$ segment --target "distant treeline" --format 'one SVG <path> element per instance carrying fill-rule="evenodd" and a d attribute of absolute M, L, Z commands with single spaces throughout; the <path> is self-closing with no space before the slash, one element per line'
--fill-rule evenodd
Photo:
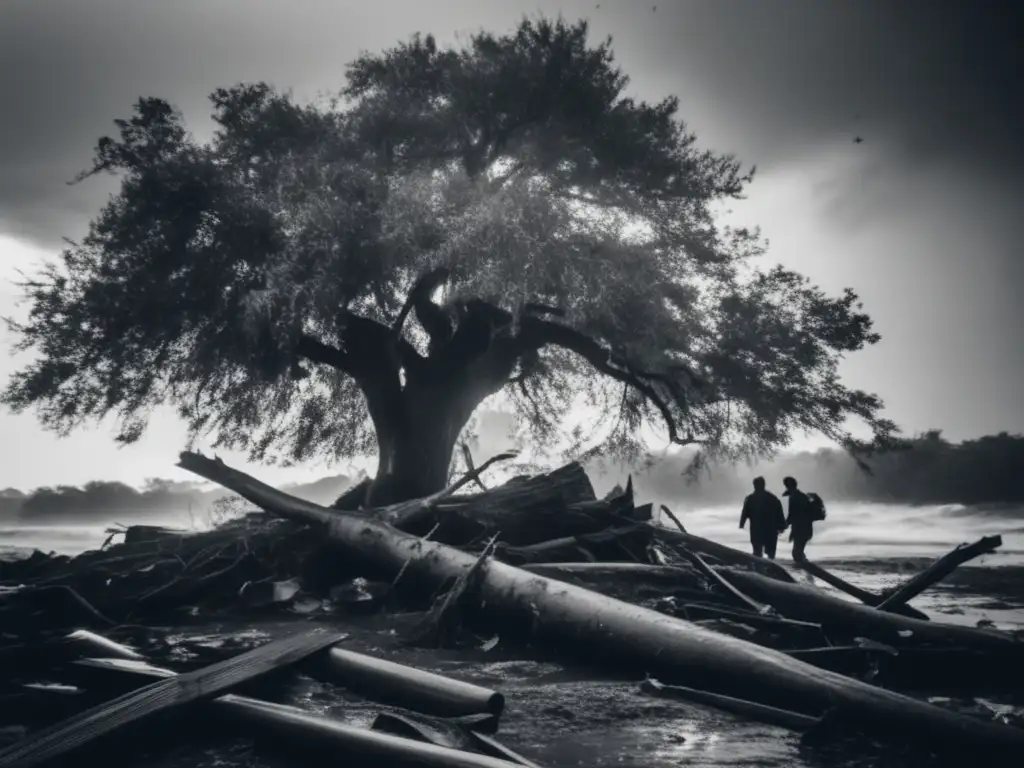
<path fill-rule="evenodd" d="M 1024 436 L 1003 434 L 957 443 L 946 441 L 939 431 L 930 431 L 909 442 L 909 448 L 870 458 L 871 475 L 859 469 L 852 458 L 838 448 L 782 455 L 772 462 L 748 467 L 715 466 L 692 484 L 682 475 L 688 460 L 682 456 L 660 460 L 649 470 L 633 473 L 638 494 L 643 500 L 662 501 L 685 499 L 697 504 L 738 504 L 750 490 L 753 476 L 764 475 L 771 490 L 781 494 L 783 476 L 795 476 L 805 490 L 819 492 L 828 500 L 865 501 L 912 504 L 947 503 L 1024 503 Z M 205 514 L 216 500 L 229 495 L 222 489 L 204 491 L 196 485 L 157 479 L 147 481 L 141 490 L 122 483 L 95 481 L 82 486 L 43 487 L 27 493 L 13 490 L 0 491 L 0 521 L 46 522 L 83 521 L 107 521 L 150 514 L 169 515 Z M 333 475 L 311 483 L 283 489 L 316 503 L 329 503 L 354 481 L 346 475 Z M 615 482 L 624 480 L 630 469 L 617 468 L 601 478 L 596 471 L 591 476 L 599 493 L 605 492 Z"/>
<path fill-rule="evenodd" d="M 871 473 L 863 472 L 848 454 L 838 449 L 780 455 L 775 461 L 752 466 L 714 467 L 692 485 L 680 476 L 685 458 L 662 462 L 636 478 L 639 492 L 647 497 L 686 498 L 705 504 L 737 503 L 750 490 L 752 477 L 764 475 L 770 489 L 778 493 L 782 491 L 782 478 L 788 475 L 797 478 L 802 489 L 819 492 L 828 499 L 914 504 L 945 504 L 1024 503 L 1024 436 L 1005 433 L 957 443 L 947 441 L 937 429 L 910 440 L 907 448 L 875 456 L 867 460 Z"/>
<path fill-rule="evenodd" d="M 0 521 L 42 523 L 75 522 L 83 523 L 115 521 L 122 517 L 129 520 L 148 515 L 173 516 L 186 520 L 190 511 L 201 519 L 216 501 L 231 495 L 221 487 L 205 491 L 195 484 L 174 482 L 162 479 L 149 479 L 140 490 L 120 482 L 94 481 L 81 486 L 42 487 L 26 493 L 14 489 L 0 490 Z M 353 481 L 348 475 L 335 475 L 311 483 L 285 488 L 291 493 L 318 503 L 330 503 Z"/>

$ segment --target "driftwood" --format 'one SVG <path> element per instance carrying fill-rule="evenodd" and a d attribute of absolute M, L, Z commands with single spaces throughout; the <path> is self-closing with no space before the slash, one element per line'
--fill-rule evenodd
<path fill-rule="evenodd" d="M 773 612 L 771 606 L 757 601 L 742 592 L 718 571 L 712 568 L 697 554 L 681 548 L 677 550 L 702 574 L 748 608 L 761 615 L 766 615 Z"/>
<path fill-rule="evenodd" d="M 701 603 L 684 603 L 679 608 L 682 617 L 692 621 L 708 619 L 722 619 L 786 635 L 795 640 L 804 641 L 812 639 L 816 642 L 828 641 L 820 624 L 784 618 L 757 612 L 739 611 Z"/>
<path fill-rule="evenodd" d="M 275 641 L 233 658 L 193 672 L 160 681 L 90 709 L 76 716 L 35 733 L 6 749 L 0 751 L 0 768 L 26 768 L 48 762 L 81 748 L 98 739 L 161 712 L 193 702 L 209 699 L 254 679 L 297 662 L 344 639 L 345 634 L 314 631 Z"/>
<path fill-rule="evenodd" d="M 257 744 L 285 750 L 290 755 L 307 749 L 321 754 L 343 754 L 355 764 L 399 766 L 406 768 L 511 768 L 509 762 L 482 755 L 437 746 L 352 726 L 312 714 L 296 707 L 278 704 L 228 692 L 210 700 L 204 715 L 215 717 L 218 724 L 231 725 L 254 737 Z M 144 664 L 106 660 L 90 660 L 84 663 L 96 669 L 138 677 L 172 682 L 178 677 L 172 671 Z"/>
<path fill-rule="evenodd" d="M 889 594 L 876 606 L 879 610 L 897 612 L 912 599 L 951 573 L 960 565 L 979 556 L 992 553 L 1002 545 L 1002 539 L 999 535 L 983 538 L 969 545 L 962 544 L 933 563 L 926 569 Z"/>
<path fill-rule="evenodd" d="M 653 539 L 649 525 L 638 524 L 626 528 L 606 529 L 553 539 L 526 546 L 508 546 L 500 543 L 496 554 L 504 561 L 518 565 L 535 562 L 576 562 L 582 559 L 606 562 L 641 562 L 646 548 Z"/>
<path fill-rule="evenodd" d="M 498 718 L 504 709 L 504 695 L 489 689 L 404 665 L 338 648 L 332 648 L 328 653 L 310 660 L 303 669 L 313 677 L 339 685 L 375 701 L 400 707 L 424 714 L 439 717 L 456 717 L 483 714 Z"/>
<path fill-rule="evenodd" d="M 877 607 L 884 601 L 884 596 L 865 590 L 854 585 L 829 572 L 822 567 L 804 558 L 798 565 L 803 570 L 840 591 L 853 597 L 868 606 Z M 931 620 L 928 615 L 908 605 L 897 607 L 894 612 L 909 617 L 925 621 Z"/>
<path fill-rule="evenodd" d="M 792 575 L 783 567 L 777 563 L 765 558 L 758 558 L 749 553 L 695 535 L 658 526 L 653 526 L 656 538 L 673 548 L 677 547 L 706 556 L 712 556 L 725 565 L 735 565 L 754 570 L 772 578 L 791 583 L 795 581 Z"/>
<path fill-rule="evenodd" d="M 797 713 L 766 706 L 744 700 L 679 686 L 666 685 L 656 680 L 648 678 L 641 685 L 641 691 L 654 695 L 678 698 L 709 706 L 727 712 L 785 728 L 802 732 L 809 730 L 818 724 L 819 719 Z"/>
<path fill-rule="evenodd" d="M 898 648 L 923 645 L 959 647 L 1014 656 L 1024 662 L 1024 645 L 1009 635 L 1000 632 L 955 625 L 924 621 L 855 604 L 806 585 L 782 583 L 760 575 L 737 569 L 728 569 L 728 578 L 747 593 L 771 603 L 782 616 L 792 619 L 819 622 L 830 635 L 834 632 L 849 637 L 863 637 Z"/>
<path fill-rule="evenodd" d="M 582 465 L 571 463 L 546 474 L 504 484 L 485 493 L 453 495 L 458 483 L 433 496 L 373 510 L 374 517 L 404 531 L 421 534 L 439 522 L 443 528 L 456 525 L 459 520 L 474 527 L 477 536 L 502 531 L 502 541 L 511 544 L 535 543 L 538 530 L 547 531 L 545 527 L 553 522 L 552 509 L 560 510 L 575 503 L 597 501 L 592 486 Z M 491 461 L 516 455 L 512 453 L 500 455 L 482 465 L 475 472 L 483 471 Z M 604 525 L 595 525 L 590 530 L 599 530 Z M 436 538 L 444 538 L 439 531 Z"/>
<path fill-rule="evenodd" d="M 318 717 L 298 708 L 234 696 L 230 704 L 232 717 L 244 720 L 250 732 L 257 734 L 257 743 L 264 741 L 293 753 L 297 750 L 315 750 L 318 755 L 344 755 L 352 764 L 398 766 L 405 768 L 511 768 L 515 764 L 488 756 L 439 746 L 372 730 L 349 726 L 327 718 Z"/>
<path fill-rule="evenodd" d="M 847 719 L 879 738 L 924 742 L 931 747 L 970 752 L 976 761 L 995 759 L 1024 750 L 1024 731 L 967 717 L 809 665 L 780 652 L 712 632 L 691 623 L 609 598 L 564 582 L 554 581 L 490 559 L 482 569 L 481 597 L 490 612 L 481 616 L 492 625 L 529 622 L 535 640 L 617 664 L 624 669 L 643 670 L 670 682 L 683 681 L 711 693 L 744 698 L 760 704 L 818 718 L 831 708 L 839 708 Z M 478 561 L 475 556 L 435 542 L 423 541 L 369 517 L 336 512 L 301 501 L 222 464 L 193 453 L 183 453 L 179 466 L 220 484 L 274 514 L 324 524 L 327 539 L 342 551 L 360 555 L 365 563 L 383 573 L 395 574 L 411 559 L 408 570 L 416 579 L 440 585 L 456 578 Z M 789 590 L 799 588 L 761 577 L 764 581 Z M 914 621 L 876 611 L 869 612 L 901 621 Z M 750 582 L 735 580 L 747 592 Z"/>

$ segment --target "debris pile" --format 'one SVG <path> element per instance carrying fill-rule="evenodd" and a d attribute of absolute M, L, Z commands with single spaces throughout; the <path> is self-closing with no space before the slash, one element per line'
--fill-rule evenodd
<path fill-rule="evenodd" d="M 1007 632 L 932 622 L 907 602 L 965 561 L 1000 546 L 998 536 L 957 548 L 916 577 L 884 595 L 863 591 L 808 562 L 802 567 L 860 602 L 846 600 L 795 579 L 784 567 L 687 532 L 672 513 L 673 529 L 654 524 L 651 505 L 635 505 L 631 482 L 599 500 L 580 464 L 472 494 L 458 494 L 489 462 L 438 495 L 374 510 L 325 508 L 290 496 L 198 453 L 184 453 L 179 465 L 223 485 L 262 510 L 205 533 L 186 533 L 150 527 L 129 527 L 123 542 L 70 559 L 41 555 L 0 566 L 0 680 L 0 726 L 10 724 L 11 702 L 24 699 L 34 673 L 57 668 L 66 682 L 103 693 L 92 715 L 81 714 L 83 700 L 48 692 L 42 697 L 57 715 L 73 717 L 34 730 L 0 753 L 0 767 L 37 765 L 57 755 L 59 744 L 85 745 L 88 740 L 132 725 L 123 718 L 156 715 L 167 702 L 189 707 L 193 697 L 210 698 L 209 711 L 233 726 L 283 733 L 401 764 L 494 766 L 531 763 L 491 738 L 504 700 L 493 692 L 343 650 L 339 638 L 305 636 L 281 651 L 268 646 L 182 674 L 145 664 L 138 652 L 90 633 L 66 633 L 82 625 L 114 639 L 139 638 L 140 628 L 158 622 L 289 613 L 343 622 L 370 613 L 418 610 L 422 619 L 404 637 L 418 645 L 534 648 L 634 675 L 647 695 L 675 696 L 822 738 L 849 736 L 970 756 L 975 762 L 1001 759 L 1024 748 L 1024 730 L 926 704 L 919 696 L 987 695 L 1019 691 L 1024 680 L 1024 644 Z M 283 665 L 381 697 L 411 713 L 384 712 L 369 732 L 249 695 L 251 679 Z"/>

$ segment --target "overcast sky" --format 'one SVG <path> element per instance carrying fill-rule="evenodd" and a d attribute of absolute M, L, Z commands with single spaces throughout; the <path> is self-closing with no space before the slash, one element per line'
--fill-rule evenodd
<path fill-rule="evenodd" d="M 209 130 L 207 93 L 242 80 L 265 80 L 305 98 L 341 87 L 344 65 L 364 49 L 380 50 L 420 30 L 446 42 L 480 29 L 509 31 L 524 14 L 544 13 L 589 19 L 595 40 L 612 34 L 618 62 L 631 77 L 633 94 L 653 100 L 675 93 L 681 100 L 681 113 L 706 147 L 733 152 L 760 169 L 748 200 L 734 206 L 733 217 L 761 227 L 771 243 L 768 259 L 802 271 L 829 290 L 856 287 L 884 338 L 878 346 L 853 357 L 844 367 L 849 383 L 881 393 L 891 416 L 911 433 L 936 426 L 956 440 L 1002 430 L 1024 432 L 1024 331 L 1022 243 L 1024 239 L 1024 102 L 1021 52 L 1024 4 L 963 0 L 709 0 L 572 2 L 337 0 L 0 0 L 0 302 L 6 314 L 15 294 L 8 280 L 59 247 L 62 237 L 78 238 L 113 187 L 101 181 L 69 188 L 64 182 L 88 164 L 94 144 L 140 95 L 161 96 L 182 108 L 197 134 Z M 185 435 L 172 416 L 158 413 L 148 436 L 138 446 L 117 450 L 106 426 L 61 440 L 41 432 L 32 416 L 0 413 L 0 488 L 115 478 L 133 483 L 156 474 L 185 479 L 171 468 Z M 256 470 L 275 483 L 323 471 L 315 467 L 302 470 Z M 2 354 L 0 379 L 6 380 L 19 361 Z"/>

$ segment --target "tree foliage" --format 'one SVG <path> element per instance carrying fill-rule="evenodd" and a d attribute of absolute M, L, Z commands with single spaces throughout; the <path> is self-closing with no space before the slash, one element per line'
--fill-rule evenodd
<path fill-rule="evenodd" d="M 447 268 L 446 313 L 473 297 L 506 311 L 511 321 L 489 331 L 501 364 L 472 368 L 461 358 L 464 375 L 489 380 L 473 393 L 476 402 L 494 392 L 505 392 L 535 436 L 548 438 L 569 397 L 583 392 L 609 416 L 602 446 L 625 455 L 637 449 L 637 427 L 646 420 L 667 430 L 672 442 L 701 441 L 711 454 L 733 457 L 774 452 L 797 430 L 810 429 L 854 445 L 844 426 L 850 416 L 866 421 L 877 445 L 895 434 L 876 396 L 844 387 L 836 369 L 842 357 L 878 340 L 853 291 L 832 298 L 792 271 L 756 268 L 762 245 L 757 232 L 718 225 L 715 205 L 740 196 L 750 177 L 734 158 L 699 149 L 670 98 L 653 105 L 626 96 L 627 78 L 614 64 L 609 41 L 590 45 L 585 24 L 528 20 L 507 36 L 479 33 L 463 48 L 441 48 L 427 35 L 351 63 L 344 90 L 334 102 L 302 104 L 262 83 L 219 89 L 211 97 L 217 130 L 207 141 L 190 135 L 180 114 L 161 99 L 141 98 L 129 120 L 116 121 L 118 136 L 100 139 L 92 167 L 81 176 L 117 173 L 122 187 L 93 221 L 86 237 L 23 287 L 31 308 L 26 322 L 14 324 L 22 347 L 39 355 L 10 381 L 2 400 L 16 410 L 35 406 L 44 425 L 61 432 L 112 413 L 119 419 L 121 442 L 137 440 L 154 405 L 173 402 L 193 433 L 212 432 L 218 446 L 248 449 L 255 459 L 343 458 L 372 452 L 380 426 L 373 397 L 410 383 L 436 361 L 423 324 L 392 326 L 417 278 L 437 266 Z M 558 308 L 563 316 L 531 314 L 531 302 Z"/>

